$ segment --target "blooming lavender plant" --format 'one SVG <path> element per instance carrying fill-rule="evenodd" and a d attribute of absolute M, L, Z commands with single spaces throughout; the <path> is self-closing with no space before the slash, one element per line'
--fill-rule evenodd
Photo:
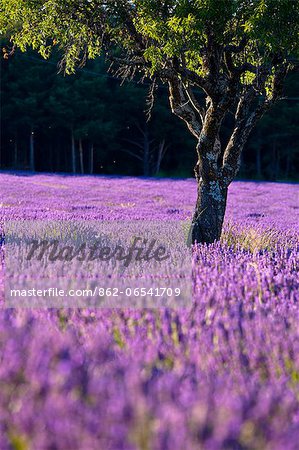
<path fill-rule="evenodd" d="M 232 185 L 224 234 L 221 243 L 195 247 L 192 264 L 193 278 L 191 307 L 179 310 L 167 309 L 37 309 L 27 310 L 3 308 L 0 312 L 0 347 L 1 351 L 0 382 L 0 448 L 4 450 L 56 449 L 61 450 L 135 449 L 172 450 L 219 449 L 294 450 L 298 448 L 299 434 L 299 375 L 298 214 L 298 185 L 236 182 Z M 30 177 L 1 174 L 1 221 L 37 219 L 41 220 L 156 219 L 163 221 L 189 220 L 196 191 L 195 183 L 190 180 L 150 180 L 35 175 Z M 235 202 L 244 204 L 241 210 L 234 209 Z M 1 288 L 4 276 L 2 267 Z"/>

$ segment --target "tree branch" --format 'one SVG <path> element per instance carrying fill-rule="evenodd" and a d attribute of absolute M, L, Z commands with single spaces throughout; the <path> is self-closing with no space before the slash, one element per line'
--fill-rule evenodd
<path fill-rule="evenodd" d="M 122 149 L 121 151 L 128 154 L 141 161 L 143 161 L 143 158 L 139 155 L 136 153 L 126 149 Z"/>
<path fill-rule="evenodd" d="M 191 104 L 200 116 L 202 124 L 204 122 L 205 114 L 206 112 L 204 107 L 200 105 L 196 99 L 192 90 L 190 86 L 185 86 L 187 85 L 183 84 L 186 94 L 191 103 Z"/>
<path fill-rule="evenodd" d="M 171 108 L 173 113 L 183 120 L 187 125 L 192 134 L 197 138 L 199 138 L 201 130 L 201 117 L 199 112 L 194 106 L 188 97 L 184 88 L 183 82 L 176 77 L 172 77 L 172 79 L 168 81 L 169 86 L 169 90 L 170 96 L 169 96 Z"/>
<path fill-rule="evenodd" d="M 250 111 L 253 102 L 256 98 L 257 94 L 253 86 L 249 87 L 244 95 L 240 98 L 235 116 L 235 128 L 224 152 L 222 168 L 222 174 L 227 185 L 233 180 L 240 167 L 241 154 L 249 135 L 257 122 L 272 105 L 281 98 L 283 91 L 283 84 L 288 71 L 289 65 L 285 63 L 275 68 L 272 84 L 271 94 L 251 112 Z M 264 83 L 266 78 L 265 76 Z"/>

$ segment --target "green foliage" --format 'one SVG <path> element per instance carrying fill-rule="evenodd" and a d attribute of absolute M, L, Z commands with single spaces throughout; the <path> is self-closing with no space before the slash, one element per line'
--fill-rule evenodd
<path fill-rule="evenodd" d="M 85 2 L 84 9 L 82 2 L 74 2 L 71 0 L 55 1 L 25 0 L 1 0 L 1 6 L 0 21 L 1 33 L 10 37 L 12 42 L 23 51 L 26 51 L 29 46 L 37 50 L 45 58 L 49 57 L 53 48 L 57 45 L 64 50 L 64 56 L 66 71 L 68 73 L 72 73 L 80 62 L 82 53 L 84 53 L 84 57 L 92 59 L 99 55 L 101 50 L 101 36 L 94 33 L 86 19 L 89 14 L 92 14 L 93 8 L 92 2 Z"/>
<path fill-rule="evenodd" d="M 178 0 L 166 1 L 146 0 L 109 2 L 98 0 L 1 0 L 0 29 L 2 34 L 9 37 L 13 43 L 24 51 L 30 46 L 38 51 L 44 58 L 48 58 L 54 47 L 58 46 L 63 52 L 63 61 L 66 72 L 71 73 L 86 59 L 93 59 L 103 52 L 108 55 L 114 52 L 115 46 L 122 47 L 129 55 L 134 54 L 144 57 L 148 64 L 142 67 L 149 76 L 164 66 L 170 58 L 183 56 L 186 67 L 201 75 L 206 72 L 205 57 L 207 39 L 210 34 L 223 47 L 229 45 L 238 45 L 245 38 L 247 43 L 242 53 L 233 55 L 235 64 L 242 62 L 259 63 L 261 58 L 266 58 L 278 51 L 285 59 L 290 55 L 298 55 L 299 5 L 297 0 Z M 250 74 L 245 74 L 246 82 L 250 82 Z"/>
<path fill-rule="evenodd" d="M 115 327 L 113 331 L 113 337 L 116 344 L 118 346 L 122 349 L 126 346 L 125 341 L 124 341 L 120 330 L 118 329 L 120 328 Z"/>
<path fill-rule="evenodd" d="M 26 438 L 23 434 L 19 434 L 14 432 L 9 432 L 9 437 L 10 443 L 12 450 L 27 450 L 29 449 L 29 445 Z"/>

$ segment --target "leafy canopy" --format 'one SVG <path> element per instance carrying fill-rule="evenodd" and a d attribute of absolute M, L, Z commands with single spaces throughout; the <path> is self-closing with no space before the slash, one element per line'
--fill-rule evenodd
<path fill-rule="evenodd" d="M 115 48 L 122 49 L 121 57 L 125 59 L 133 72 L 137 69 L 150 76 L 171 66 L 176 59 L 188 69 L 200 76 L 206 76 L 212 69 L 207 62 L 207 54 L 211 34 L 224 58 L 224 49 L 231 50 L 230 64 L 239 67 L 247 63 L 258 67 L 264 59 L 271 58 L 275 54 L 282 58 L 294 57 L 298 54 L 299 38 L 299 2 L 295 0 L 141 0 L 134 1 L 126 0 L 1 0 L 0 29 L 2 34 L 10 37 L 13 44 L 25 51 L 29 45 L 37 50 L 43 57 L 48 58 L 54 45 L 59 46 L 63 53 L 63 64 L 67 73 L 71 73 L 88 58 L 92 59 L 103 53 L 107 56 L 115 53 Z M 253 70 L 248 66 L 243 75 L 244 79 L 250 82 Z M 221 67 L 220 72 L 228 70 L 225 64 Z"/>

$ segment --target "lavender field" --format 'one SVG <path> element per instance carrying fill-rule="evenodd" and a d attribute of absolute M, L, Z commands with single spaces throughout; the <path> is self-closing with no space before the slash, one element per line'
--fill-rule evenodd
<path fill-rule="evenodd" d="M 179 309 L 7 309 L 2 293 L 0 317 L 0 450 L 191 450 L 195 449 L 298 450 L 299 434 L 299 311 L 298 275 L 299 186 L 295 184 L 236 182 L 230 188 L 227 215 L 221 243 L 196 248 L 193 257 L 194 275 L 190 307 Z M 130 178 L 79 177 L 0 174 L 1 228 L 9 220 L 140 220 L 160 220 L 162 228 L 164 222 L 190 220 L 196 197 L 196 185 L 194 180 L 153 180 Z M 4 270 L 2 266 L 0 282 L 3 289 Z"/>

